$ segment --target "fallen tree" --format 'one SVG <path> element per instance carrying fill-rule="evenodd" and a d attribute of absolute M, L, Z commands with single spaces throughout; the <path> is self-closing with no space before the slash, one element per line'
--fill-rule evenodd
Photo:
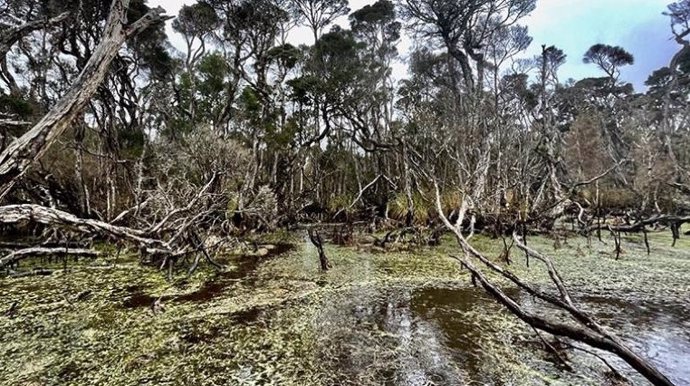
<path fill-rule="evenodd" d="M 199 202 L 206 200 L 210 195 L 208 191 L 219 175 L 215 174 L 211 178 L 190 201 L 184 208 L 172 208 L 169 212 L 161 214 L 161 219 L 149 226 L 138 229 L 106 222 L 100 220 L 82 218 L 61 210 L 32 204 L 8 205 L 0 207 L 0 224 L 10 225 L 41 224 L 52 230 L 59 230 L 76 233 L 81 238 L 95 237 L 113 241 L 119 244 L 123 243 L 136 246 L 143 258 L 149 257 L 152 263 L 160 262 L 161 268 L 168 267 L 170 275 L 174 263 L 184 256 L 197 255 L 190 269 L 190 273 L 196 269 L 201 256 L 214 267 L 221 268 L 219 264 L 214 261 L 208 252 L 206 241 L 207 237 L 200 236 L 202 224 L 206 224 L 207 231 L 213 230 L 213 223 L 205 223 L 217 209 L 213 204 L 209 206 Z M 33 256 L 30 252 L 34 250 L 47 253 L 47 246 L 42 246 L 45 251 L 18 243 L 18 250 L 0 259 L 0 268 L 15 263 L 21 259 Z M 97 256 L 96 251 L 86 250 L 75 250 L 77 254 Z M 52 245 L 49 249 L 54 251 L 67 249 Z"/>
<path fill-rule="evenodd" d="M 128 23 L 127 12 L 130 0 L 114 0 L 100 42 L 77 78 L 66 93 L 48 113 L 26 133 L 12 142 L 0 155 L 0 200 L 5 198 L 19 178 L 23 176 L 33 163 L 41 157 L 84 109 L 107 74 L 111 63 L 124 43 L 153 24 L 170 18 L 163 15 L 164 10 L 160 7 L 152 10 L 138 20 Z M 214 266 L 218 266 L 207 253 L 204 241 L 198 234 L 198 224 L 212 209 L 201 210 L 192 216 L 180 218 L 206 196 L 208 188 L 217 180 L 215 173 L 212 178 L 185 207 L 171 210 L 155 223 L 143 230 L 120 226 L 94 219 L 82 218 L 58 209 L 29 204 L 23 205 L 9 205 L 0 207 L 0 224 L 38 223 L 50 227 L 74 231 L 82 235 L 93 234 L 118 241 L 125 241 L 137 246 L 143 255 L 162 257 L 162 266 L 171 268 L 177 258 L 197 253 L 193 268 L 198 264 L 198 253 L 202 253 Z M 52 254 L 97 256 L 98 252 L 88 249 L 29 247 L 13 251 L 0 259 L 0 267 L 5 267 L 27 257 Z M 17 29 L 16 33 L 3 37 L 3 47 L 17 41 L 19 34 L 63 21 L 68 16 L 64 14 L 54 19 L 30 23 Z M 125 212 L 115 218 L 118 222 L 129 213 Z M 133 211 L 138 211 L 144 205 L 140 205 Z M 169 235 L 165 240 L 163 234 Z"/>
<path fill-rule="evenodd" d="M 93 257 L 97 257 L 101 255 L 101 253 L 95 250 L 79 248 L 71 248 L 67 247 L 61 248 L 32 247 L 10 252 L 3 257 L 0 257 L 0 268 L 13 264 L 26 257 L 53 256 L 74 256 Z"/>
<path fill-rule="evenodd" d="M 30 204 L 22 205 L 9 205 L 0 207 L 0 223 L 5 224 L 36 223 L 56 227 L 61 227 L 74 230 L 80 233 L 95 233 L 114 236 L 120 239 L 127 240 L 152 251 L 170 251 L 168 245 L 163 241 L 147 237 L 144 231 L 113 225 L 102 221 L 91 219 L 83 219 L 69 213 L 56 209 Z"/>
<path fill-rule="evenodd" d="M 670 386 L 674 384 L 650 362 L 629 348 L 622 340 L 602 326 L 588 313 L 577 307 L 564 282 L 550 258 L 528 247 L 516 232 L 513 233 L 514 244 L 529 256 L 536 259 L 544 264 L 551 279 L 557 290 L 557 297 L 528 284 L 509 271 L 494 263 L 471 245 L 462 233 L 461 225 L 467 205 L 463 205 L 458 221 L 454 224 L 442 213 L 439 186 L 435 183 L 436 193 L 436 204 L 443 222 L 450 231 L 452 231 L 464 253 L 464 257 L 453 256 L 465 268 L 471 272 L 473 282 L 478 282 L 495 299 L 521 320 L 536 329 L 558 336 L 570 339 L 617 355 L 653 384 L 659 386 Z M 562 323 L 531 313 L 506 294 L 472 263 L 472 257 L 478 260 L 488 269 L 506 279 L 533 297 L 545 302 L 569 315 L 573 324 Z M 513 229 L 520 229 L 519 225 Z"/>
<path fill-rule="evenodd" d="M 16 182 L 26 171 L 35 160 L 39 159 L 84 109 L 109 71 L 110 65 L 121 47 L 128 39 L 143 31 L 151 25 L 170 18 L 163 15 L 164 10 L 160 7 L 152 10 L 138 20 L 128 24 L 127 11 L 130 0 L 113 0 L 108 19 L 100 42 L 76 80 L 71 86 L 67 92 L 47 114 L 26 133 L 12 142 L 0 155 L 0 202 L 4 199 Z"/>

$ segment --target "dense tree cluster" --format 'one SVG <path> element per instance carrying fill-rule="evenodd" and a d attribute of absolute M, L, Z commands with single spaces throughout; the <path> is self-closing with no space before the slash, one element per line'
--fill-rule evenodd
<path fill-rule="evenodd" d="M 166 190 L 169 204 L 204 186 L 213 173 L 220 173 L 221 182 L 213 187 L 214 200 L 227 210 L 218 221 L 236 229 L 244 222 L 270 227 L 316 216 L 322 220 L 390 219 L 423 226 L 435 218 L 430 176 L 442 185 L 444 210 L 458 211 L 464 199 L 478 217 L 555 218 L 574 203 L 596 212 L 633 211 L 637 214 L 676 213 L 688 208 L 681 197 L 688 189 L 687 97 L 690 84 L 687 2 L 675 2 L 667 8 L 680 50 L 670 63 L 649 76 L 646 93 L 638 93 L 620 80 L 620 68 L 635 63 L 631 54 L 621 47 L 595 43 L 582 58 L 601 69 L 603 77 L 562 82 L 557 73 L 567 56 L 555 46 L 544 46 L 542 55 L 528 60 L 522 54 L 532 40 L 520 20 L 535 8 L 535 0 L 471 0 L 452 2 L 430 0 L 378 1 L 351 12 L 346 1 L 258 0 L 219 1 L 207 0 L 184 6 L 172 24 L 186 44 L 181 53 L 170 46 L 161 23 L 130 39 L 115 56 L 103 83 L 59 140 L 21 179 L 5 199 L 6 203 L 37 203 L 108 222 L 123 212 Z M 2 41 L 0 76 L 0 107 L 3 148 L 25 132 L 30 125 L 56 105 L 85 66 L 100 41 L 110 1 L 87 1 L 76 3 L 7 1 L 0 10 Z M 397 49 L 405 28 L 413 40 L 405 79 L 394 79 L 392 67 L 402 60 Z M 314 38 L 313 45 L 293 46 L 287 36 L 298 26 L 307 26 Z M 259 192 L 272 197 L 278 207 L 260 215 L 251 206 Z M 132 21 L 150 11 L 144 0 L 133 0 L 126 17 Z M 614 169 L 593 186 L 571 189 L 577 184 L 610 169 Z M 161 216 L 152 206 L 142 212 L 152 221 Z M 349 13 L 349 30 L 333 23 Z"/>

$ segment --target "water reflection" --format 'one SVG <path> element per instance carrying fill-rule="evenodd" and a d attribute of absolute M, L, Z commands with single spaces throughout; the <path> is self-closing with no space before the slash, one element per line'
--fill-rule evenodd
<path fill-rule="evenodd" d="M 421 317 L 418 311 L 427 306 L 420 304 L 419 294 L 405 289 L 396 296 L 390 296 L 380 322 L 381 328 L 397 337 L 397 353 L 394 383 L 398 385 L 413 385 L 446 384 L 451 385 L 463 383 L 464 375 L 457 367 L 445 335 L 432 319 Z"/>
<path fill-rule="evenodd" d="M 636 299 L 634 295 L 629 295 L 625 301 L 611 297 L 599 296 L 581 296 L 580 301 L 593 312 L 603 324 L 612 328 L 635 350 L 651 360 L 665 374 L 678 385 L 690 385 L 690 328 L 690 304 L 682 302 L 675 302 L 668 300 L 661 301 Z M 621 367 L 625 366 L 616 358 L 612 358 Z"/>
<path fill-rule="evenodd" d="M 375 378 L 380 383 L 409 386 L 438 384 L 447 385 L 464 385 L 472 381 L 489 381 L 481 366 L 483 353 L 479 343 L 481 335 L 491 331 L 476 323 L 476 318 L 467 314 L 479 307 L 484 307 L 486 312 L 497 312 L 497 307 L 482 292 L 471 289 L 423 289 L 415 290 L 404 288 L 381 289 L 362 287 L 354 290 L 341 301 L 333 302 L 319 312 L 316 329 L 321 331 L 322 350 L 338 358 L 332 365 L 341 370 L 345 369 L 349 379 Z"/>
<path fill-rule="evenodd" d="M 346 377 L 353 380 L 374 379 L 379 384 L 414 386 L 423 385 L 508 384 L 503 374 L 497 374 L 493 367 L 496 359 L 482 345 L 485 341 L 501 339 L 501 331 L 494 331 L 490 325 L 480 323 L 476 313 L 495 313 L 504 311 L 481 290 L 472 288 L 431 288 L 421 289 L 360 287 L 353 290 L 342 299 L 332 302 L 319 312 L 316 323 L 322 332 L 322 350 L 336 358 L 332 365 L 340 371 L 347 371 Z M 593 309 L 604 324 L 612 327 L 635 348 L 651 359 L 678 384 L 690 384 L 690 333 L 687 327 L 690 316 L 683 308 L 670 309 L 662 305 L 634 304 L 602 298 L 582 299 L 583 304 Z M 531 367 L 550 374 L 551 378 L 576 379 L 577 374 L 565 374 L 555 366 L 545 365 L 537 360 Z M 527 354 L 527 362 L 544 354 L 535 343 L 534 347 L 514 347 Z M 529 299 L 520 298 L 521 302 L 530 303 L 529 307 L 537 306 Z M 595 362 L 596 371 L 604 370 L 600 363 Z M 616 366 L 625 372 L 626 366 L 621 362 Z M 583 355 L 575 351 L 572 355 Z"/>

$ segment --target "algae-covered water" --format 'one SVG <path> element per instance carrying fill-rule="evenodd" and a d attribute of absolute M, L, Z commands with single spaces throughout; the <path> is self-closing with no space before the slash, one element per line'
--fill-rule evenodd
<path fill-rule="evenodd" d="M 315 250 L 298 233 L 268 236 L 256 253 L 227 254 L 222 261 L 228 268 L 220 273 L 207 266 L 188 278 L 181 270 L 170 282 L 165 274 L 139 264 L 132 255 L 67 263 L 68 269 L 48 276 L 0 279 L 0 384 L 15 385 L 162 385 L 590 385 L 617 384 L 601 361 L 580 351 L 564 351 L 574 370 L 568 371 L 546 350 L 535 332 L 509 314 L 472 283 L 448 255 L 458 249 L 449 238 L 441 246 L 384 253 L 366 248 L 330 246 L 325 249 L 334 268 L 321 274 Z M 575 238 L 557 241 L 542 237 L 529 239 L 531 245 L 552 255 L 564 278 L 582 306 L 594 312 L 606 326 L 655 363 L 678 385 L 690 385 L 690 242 L 682 238 L 673 249 L 669 233 L 652 234 L 652 254 L 648 257 L 638 236 L 624 237 L 621 259 L 615 260 L 613 243 Z M 548 276 L 534 261 L 528 269 L 521 254 L 513 250 L 511 269 L 535 285 L 549 286 Z M 553 311 L 505 285 L 507 293 L 535 312 L 552 315 Z M 498 260 L 503 242 L 479 236 L 472 243 Z M 646 384 L 620 361 L 604 356 L 636 384 Z"/>

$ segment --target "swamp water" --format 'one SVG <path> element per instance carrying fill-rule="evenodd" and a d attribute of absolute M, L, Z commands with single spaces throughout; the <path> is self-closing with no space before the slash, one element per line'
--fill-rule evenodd
<path fill-rule="evenodd" d="M 450 240 L 439 247 L 406 252 L 375 253 L 367 250 L 330 246 L 326 249 L 334 269 L 325 274 L 319 272 L 315 249 L 292 235 L 282 235 L 260 253 L 226 257 L 227 271 L 218 273 L 206 267 L 189 278 L 180 273 L 177 279 L 169 283 L 163 273 L 139 265 L 134 258 L 75 262 L 70 272 L 59 272 L 49 276 L 0 280 L 0 385 L 89 384 L 250 385 L 254 384 L 335 385 L 588 385 L 615 384 L 604 365 L 594 357 L 574 350 L 566 352 L 576 371 L 565 371 L 545 349 L 533 331 L 503 310 L 481 290 L 472 287 L 467 276 L 447 254 L 457 250 Z M 611 254 L 613 245 L 573 238 L 555 250 L 553 240 L 538 237 L 529 241 L 535 247 L 552 255 L 567 284 L 579 301 L 634 348 L 652 360 L 678 385 L 690 385 L 690 243 L 683 239 L 672 249 L 668 235 L 656 233 L 652 239 L 653 253 L 648 257 L 636 236 L 624 239 L 624 253 L 617 262 Z M 548 276 L 535 262 L 528 270 L 521 255 L 514 251 L 511 269 L 534 284 L 548 286 Z M 473 242 L 490 256 L 498 256 L 502 242 L 479 237 Z M 508 287 L 506 292 L 537 313 L 554 313 Z M 618 360 L 608 355 L 604 356 L 637 384 L 645 384 Z"/>

